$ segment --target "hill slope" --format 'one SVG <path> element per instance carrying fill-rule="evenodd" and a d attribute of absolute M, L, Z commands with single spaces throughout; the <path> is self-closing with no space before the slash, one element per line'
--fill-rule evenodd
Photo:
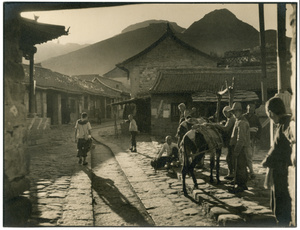
<path fill-rule="evenodd" d="M 42 66 L 61 73 L 69 75 L 92 74 L 98 74 L 102 75 L 115 68 L 115 65 L 135 55 L 143 50 L 159 39 L 166 30 L 166 21 L 162 20 L 151 20 L 139 23 L 126 27 L 122 33 L 109 39 L 102 41 L 86 47 L 42 62 Z M 222 57 L 226 51 L 239 51 L 245 49 L 251 49 L 259 46 L 259 32 L 254 28 L 248 24 L 241 21 L 236 16 L 226 9 L 221 9 L 209 13 L 199 20 L 195 22 L 186 30 L 180 27 L 175 23 L 170 22 L 171 26 L 178 37 L 187 43 L 208 54 L 216 55 Z M 270 30 L 266 32 L 266 42 L 272 46 L 276 45 L 276 31 Z M 287 38 L 287 44 L 289 44 L 290 38 Z"/>
<path fill-rule="evenodd" d="M 166 29 L 166 23 L 159 23 L 155 24 L 151 24 L 150 26 L 123 33 L 106 40 L 94 44 L 76 51 L 41 62 L 42 66 L 68 75 L 91 74 L 103 74 L 114 68 L 116 64 L 142 51 L 160 38 Z"/>
<path fill-rule="evenodd" d="M 150 26 L 152 24 L 160 24 L 164 23 L 164 24 L 168 23 L 168 21 L 164 20 L 149 20 L 142 22 L 131 25 L 126 28 L 121 32 L 124 33 L 138 29 Z M 185 31 L 185 28 L 183 28 L 179 26 L 175 23 L 174 22 L 170 22 L 169 23 L 175 31 L 181 33 Z"/>

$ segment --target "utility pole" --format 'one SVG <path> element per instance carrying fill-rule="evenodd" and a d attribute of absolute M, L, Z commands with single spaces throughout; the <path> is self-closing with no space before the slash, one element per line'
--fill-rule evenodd
<path fill-rule="evenodd" d="M 278 93 L 282 93 L 288 89 L 289 85 L 288 84 L 287 77 L 287 73 L 286 52 L 286 4 L 284 3 L 278 3 L 277 6 L 277 57 L 278 87 Z"/>
<path fill-rule="evenodd" d="M 264 7 L 263 3 L 259 3 L 259 16 L 260 34 L 260 41 L 261 59 L 261 69 L 262 73 L 261 78 L 261 96 L 262 104 L 264 105 L 267 100 L 267 96 L 266 77 L 267 79 L 266 70 L 266 57 L 265 38 L 265 34 L 264 15 Z"/>

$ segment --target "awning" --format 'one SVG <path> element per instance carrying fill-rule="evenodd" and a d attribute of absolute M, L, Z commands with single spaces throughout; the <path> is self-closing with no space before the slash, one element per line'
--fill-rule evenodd
<path fill-rule="evenodd" d="M 234 102 L 246 102 L 255 101 L 259 100 L 259 99 L 256 93 L 251 91 L 240 90 L 236 90 L 234 96 Z M 192 97 L 193 102 L 208 102 L 215 103 L 217 102 L 217 98 L 216 94 L 211 92 L 204 91 L 202 92 L 198 92 L 193 94 Z M 224 94 L 221 100 L 223 102 L 228 102 L 229 100 L 229 96 L 227 93 L 225 96 Z"/>
<path fill-rule="evenodd" d="M 132 98 L 128 100 L 126 100 L 119 102 L 112 103 L 111 105 L 120 105 L 132 103 L 135 103 L 140 100 L 145 100 L 151 98 L 149 97 L 145 97 L 141 98 Z"/>

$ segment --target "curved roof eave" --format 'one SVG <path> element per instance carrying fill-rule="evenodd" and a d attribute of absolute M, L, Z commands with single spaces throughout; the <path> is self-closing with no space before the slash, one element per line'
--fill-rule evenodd
<path fill-rule="evenodd" d="M 183 41 L 175 35 L 168 22 L 166 31 L 160 38 L 145 49 L 139 53 L 127 59 L 120 63 L 116 64 L 116 66 L 122 69 L 123 66 L 143 55 L 147 53 L 154 48 L 160 43 L 168 37 L 170 36 L 171 37 L 177 42 L 183 46 L 194 52 L 198 53 L 198 54 L 210 59 L 214 61 L 216 61 L 218 60 L 205 53 L 199 50 L 187 43 Z"/>

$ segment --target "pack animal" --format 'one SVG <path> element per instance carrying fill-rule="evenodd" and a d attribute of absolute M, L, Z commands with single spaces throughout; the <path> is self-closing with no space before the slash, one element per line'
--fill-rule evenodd
<path fill-rule="evenodd" d="M 213 182 L 213 170 L 216 162 L 216 175 L 217 183 L 220 183 L 219 175 L 220 163 L 221 149 L 223 145 L 223 141 L 222 134 L 216 128 L 212 127 L 207 124 L 202 124 L 198 125 L 195 125 L 192 130 L 188 131 L 184 136 L 182 141 L 180 144 L 180 148 L 182 164 L 182 177 L 183 191 L 186 196 L 187 192 L 185 179 L 187 174 L 191 174 L 194 184 L 194 188 L 197 189 L 198 187 L 196 178 L 194 174 L 194 169 L 198 162 L 208 153 L 210 156 L 210 182 Z"/>

